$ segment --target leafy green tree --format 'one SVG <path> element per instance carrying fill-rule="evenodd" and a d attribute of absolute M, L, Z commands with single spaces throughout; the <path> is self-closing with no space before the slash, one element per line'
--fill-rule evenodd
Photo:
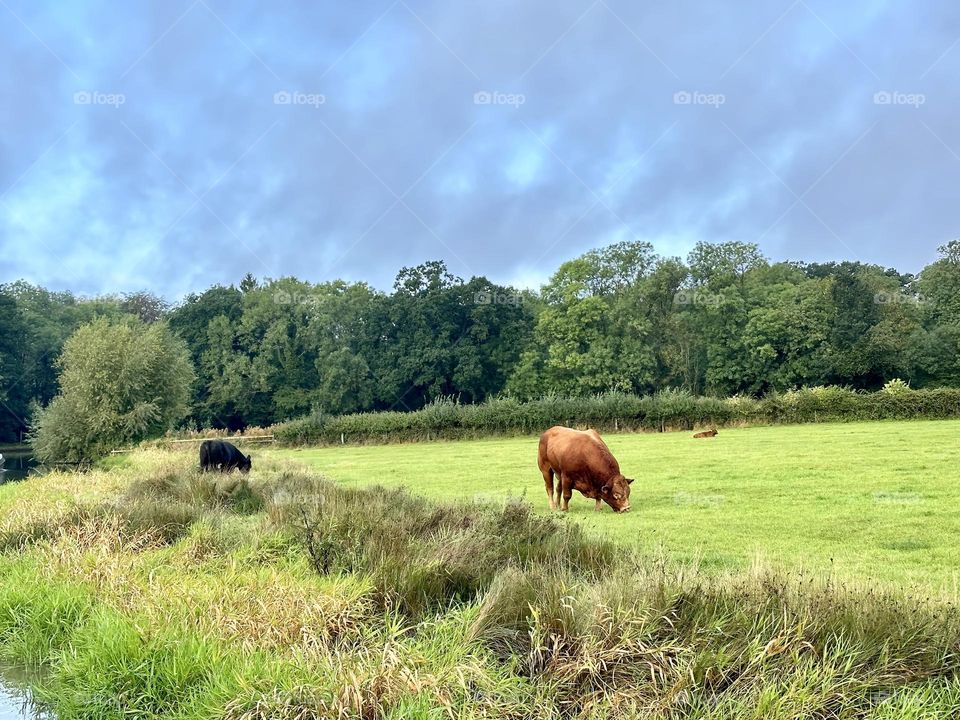
<path fill-rule="evenodd" d="M 101 318 L 77 330 L 67 341 L 57 364 L 60 371 L 60 392 L 37 416 L 32 441 L 36 455 L 42 462 L 88 462 L 104 455 L 112 449 L 160 434 L 172 427 L 187 414 L 194 373 L 185 344 L 173 335 L 164 323 L 145 324 L 133 319 L 111 321 Z"/>
<path fill-rule="evenodd" d="M 746 371 L 751 380 L 749 389 L 755 393 L 795 389 L 805 385 L 823 384 L 828 362 L 824 354 L 829 320 L 831 316 L 830 290 L 829 281 L 802 278 L 792 282 L 785 282 L 769 288 L 762 303 L 751 310 L 744 332 L 744 344 L 748 351 Z"/>
<path fill-rule="evenodd" d="M 910 363 L 914 387 L 960 387 L 960 325 L 950 324 L 943 324 L 915 332 L 910 339 Z"/>
<path fill-rule="evenodd" d="M 449 273 L 444 263 L 435 261 L 413 268 L 405 268 L 398 274 L 394 294 L 378 303 L 380 310 L 374 319 L 377 352 L 371 368 L 378 385 L 378 406 L 416 409 L 441 396 L 455 396 L 465 401 L 478 401 L 503 389 L 505 378 L 511 373 L 529 334 L 531 315 L 527 308 L 528 296 L 511 288 L 496 285 L 483 278 L 474 278 L 468 284 Z"/>
<path fill-rule="evenodd" d="M 743 289 L 748 273 L 766 264 L 766 260 L 755 243 L 729 242 L 714 244 L 699 241 L 690 253 L 687 260 L 694 283 L 698 286 L 710 286 L 717 288 L 733 285 Z"/>
<path fill-rule="evenodd" d="M 236 329 L 243 313 L 243 292 L 232 286 L 215 285 L 201 294 L 190 294 L 169 314 L 169 323 L 171 330 L 185 341 L 190 352 L 192 361 L 199 377 L 194 386 L 191 415 L 192 423 L 199 427 L 225 427 L 235 431 L 244 425 L 242 416 L 238 415 L 230 402 L 218 403 L 211 398 L 214 378 L 207 372 L 208 366 L 203 360 L 204 356 L 210 349 L 210 324 L 214 319 L 223 317 L 228 327 L 229 343 L 232 349 Z"/>
<path fill-rule="evenodd" d="M 308 328 L 317 306 L 324 301 L 324 289 L 291 277 L 266 282 L 256 290 L 246 292 L 244 299 L 244 310 L 238 328 L 239 347 L 250 358 L 249 377 L 250 387 L 257 392 L 246 408 L 246 413 L 255 424 L 268 424 L 274 419 L 285 419 L 308 413 L 315 400 L 319 379 L 316 366 L 317 346 Z"/>
<path fill-rule="evenodd" d="M 248 271 L 244 276 L 239 285 L 241 292 L 245 294 L 257 289 L 259 286 L 257 279 Z"/>
<path fill-rule="evenodd" d="M 144 323 L 158 322 L 166 317 L 170 310 L 170 305 L 163 298 L 146 291 L 141 291 L 133 293 L 125 293 L 119 301 L 119 307 L 122 312 L 135 316 Z"/>
<path fill-rule="evenodd" d="M 755 244 L 736 242 L 714 244 L 699 242 L 688 256 L 687 265 L 690 269 L 690 283 L 681 293 L 685 301 L 678 304 L 678 312 L 685 316 L 684 323 L 695 339 L 689 353 L 689 358 L 703 368 L 702 380 L 693 377 L 696 384 L 687 388 L 694 392 L 702 390 L 708 394 L 723 395 L 756 391 L 757 379 L 749 374 L 750 350 L 744 338 L 750 311 L 760 303 L 762 296 L 758 291 L 758 282 L 750 281 L 769 266 Z"/>
<path fill-rule="evenodd" d="M 29 332 L 14 298 L 0 289 L 0 442 L 16 442 L 25 428 L 31 399 L 26 381 L 29 372 L 25 365 L 26 352 L 30 337 Z"/>
<path fill-rule="evenodd" d="M 400 269 L 391 293 L 379 292 L 363 284 L 338 281 L 316 284 L 288 278 L 258 280 L 248 273 L 236 288 L 216 286 L 187 298 L 171 311 L 163 300 L 148 293 L 83 299 L 18 282 L 0 288 L 7 301 L 0 300 L 0 374 L 6 378 L 2 400 L 9 410 L 0 425 L 0 438 L 15 439 L 32 403 L 47 404 L 58 391 L 56 357 L 75 328 L 96 319 L 134 316 L 148 324 L 168 317 L 171 330 L 185 341 L 198 372 L 189 421 L 197 426 L 240 427 L 268 424 L 316 410 L 333 414 L 389 408 L 416 409 L 443 395 L 473 403 L 506 390 L 524 398 L 552 392 L 579 395 L 614 390 L 643 393 L 679 387 L 695 394 L 768 393 L 807 385 L 836 384 L 875 389 L 891 378 L 905 378 L 914 387 L 960 385 L 960 240 L 941 246 L 941 257 L 917 276 L 859 262 L 769 263 L 753 243 L 698 243 L 685 260 L 658 257 L 647 242 L 623 242 L 592 250 L 559 266 L 540 293 L 520 292 L 479 277 L 464 282 L 438 260 Z"/>
<path fill-rule="evenodd" d="M 938 325 L 951 325 L 960 326 L 960 240 L 954 240 L 940 247 L 941 258 L 925 268 L 920 275 L 917 286 L 919 292 L 918 299 L 923 304 L 925 323 L 929 328 Z"/>
<path fill-rule="evenodd" d="M 253 423 L 251 410 L 258 387 L 253 384 L 250 358 L 236 349 L 236 335 L 235 328 L 226 315 L 220 315 L 209 321 L 199 366 L 201 375 L 207 385 L 202 399 L 194 408 L 194 417 L 209 418 L 205 425 L 236 430 Z"/>
<path fill-rule="evenodd" d="M 117 298 L 107 297 L 81 300 L 68 292 L 53 292 L 21 281 L 0 286 L 3 295 L 14 300 L 16 313 L 8 315 L 9 321 L 15 323 L 19 330 L 12 330 L 8 341 L 16 346 L 15 357 L 7 359 L 7 411 L 0 425 L 0 439 L 15 441 L 28 429 L 26 424 L 32 404 L 47 404 L 58 391 L 56 360 L 66 340 L 77 327 L 97 317 L 120 318 L 124 313 Z M 12 374 L 16 366 L 16 376 Z"/>
<path fill-rule="evenodd" d="M 551 392 L 578 395 L 612 390 L 641 391 L 653 386 L 657 362 L 649 337 L 653 323 L 649 315 L 641 310 L 643 299 L 640 283 L 656 265 L 657 259 L 648 242 L 621 243 L 587 253 L 560 266 L 543 290 L 545 306 L 538 315 L 531 348 L 523 353 L 519 366 L 508 384 L 509 389 L 522 397 Z"/>
<path fill-rule="evenodd" d="M 876 390 L 893 377 L 910 377 L 909 358 L 916 353 L 908 346 L 908 342 L 919 325 L 919 309 L 909 293 L 913 278 L 875 266 L 858 263 L 841 263 L 837 265 L 817 266 L 813 275 L 827 277 L 831 283 L 832 312 L 828 324 L 826 353 L 829 369 L 826 379 L 828 383 Z"/>
<path fill-rule="evenodd" d="M 380 385 L 374 375 L 380 353 L 380 324 L 385 316 L 383 306 L 385 298 L 365 284 L 337 281 L 324 285 L 318 295 L 320 301 L 313 307 L 308 328 L 312 342 L 316 347 L 315 369 L 319 380 L 314 401 L 317 408 L 335 414 L 356 412 L 376 407 Z"/>

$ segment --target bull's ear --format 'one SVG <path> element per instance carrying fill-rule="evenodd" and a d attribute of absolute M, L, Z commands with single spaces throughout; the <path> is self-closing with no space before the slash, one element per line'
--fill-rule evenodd
<path fill-rule="evenodd" d="M 601 492 L 604 494 L 609 494 L 612 487 L 608 484 L 602 487 Z"/>
<path fill-rule="evenodd" d="M 634 479 L 629 478 L 625 479 L 627 480 L 628 485 L 633 483 L 634 481 Z"/>

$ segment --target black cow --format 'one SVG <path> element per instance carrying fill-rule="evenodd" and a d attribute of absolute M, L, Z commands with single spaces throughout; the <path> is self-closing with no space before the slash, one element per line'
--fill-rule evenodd
<path fill-rule="evenodd" d="M 235 469 L 239 469 L 243 473 L 248 473 L 252 467 L 251 458 L 240 452 L 235 446 L 228 442 L 219 440 L 205 440 L 200 447 L 200 465 L 202 471 L 218 471 L 224 473 L 228 473 Z"/>

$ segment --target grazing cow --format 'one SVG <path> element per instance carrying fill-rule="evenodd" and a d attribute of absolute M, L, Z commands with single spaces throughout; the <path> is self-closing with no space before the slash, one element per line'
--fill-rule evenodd
<path fill-rule="evenodd" d="M 624 477 L 614 456 L 595 430 L 580 431 L 556 425 L 543 433 L 539 440 L 538 464 L 543 476 L 551 510 L 560 506 L 563 511 L 568 511 L 570 497 L 574 489 L 595 500 L 595 510 L 600 511 L 602 501 L 608 503 L 618 513 L 630 510 L 630 484 L 633 480 Z"/>
<path fill-rule="evenodd" d="M 715 428 L 705 431 L 699 432 L 693 435 L 693 438 L 707 438 L 717 436 L 719 431 Z"/>
<path fill-rule="evenodd" d="M 200 465 L 202 471 L 218 471 L 224 473 L 228 473 L 237 468 L 242 473 L 248 473 L 252 467 L 251 458 L 240 452 L 235 446 L 228 442 L 219 440 L 205 440 L 200 447 Z"/>

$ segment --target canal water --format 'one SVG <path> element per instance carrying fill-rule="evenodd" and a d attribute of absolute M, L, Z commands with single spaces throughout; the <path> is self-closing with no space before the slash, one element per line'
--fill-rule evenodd
<path fill-rule="evenodd" d="M 35 704 L 29 688 L 39 680 L 39 674 L 35 672 L 27 672 L 22 669 L 0 664 L 0 720 L 54 720 L 55 716 Z M 16 481 L 26 478 L 35 463 L 29 452 L 15 451 L 3 452 L 3 464 L 0 470 L 0 483 Z"/>
<path fill-rule="evenodd" d="M 19 669 L 0 664 L 0 720 L 53 720 L 54 715 L 35 706 L 29 686 L 38 679 L 37 673 L 29 673 Z M 33 459 L 26 453 L 9 453 L 3 453 L 4 463 L 0 475 L 0 483 L 24 479 L 34 465 Z"/>
<path fill-rule="evenodd" d="M 21 480 L 27 477 L 31 469 L 36 466 L 36 462 L 29 452 L 15 451 L 1 452 L 3 459 L 3 464 L 0 470 L 0 483 Z"/>
<path fill-rule="evenodd" d="M 0 665 L 0 720 L 55 720 L 55 716 L 51 713 L 40 708 L 34 703 L 32 695 L 28 688 L 30 683 L 37 681 L 37 676 L 11 667 Z"/>

